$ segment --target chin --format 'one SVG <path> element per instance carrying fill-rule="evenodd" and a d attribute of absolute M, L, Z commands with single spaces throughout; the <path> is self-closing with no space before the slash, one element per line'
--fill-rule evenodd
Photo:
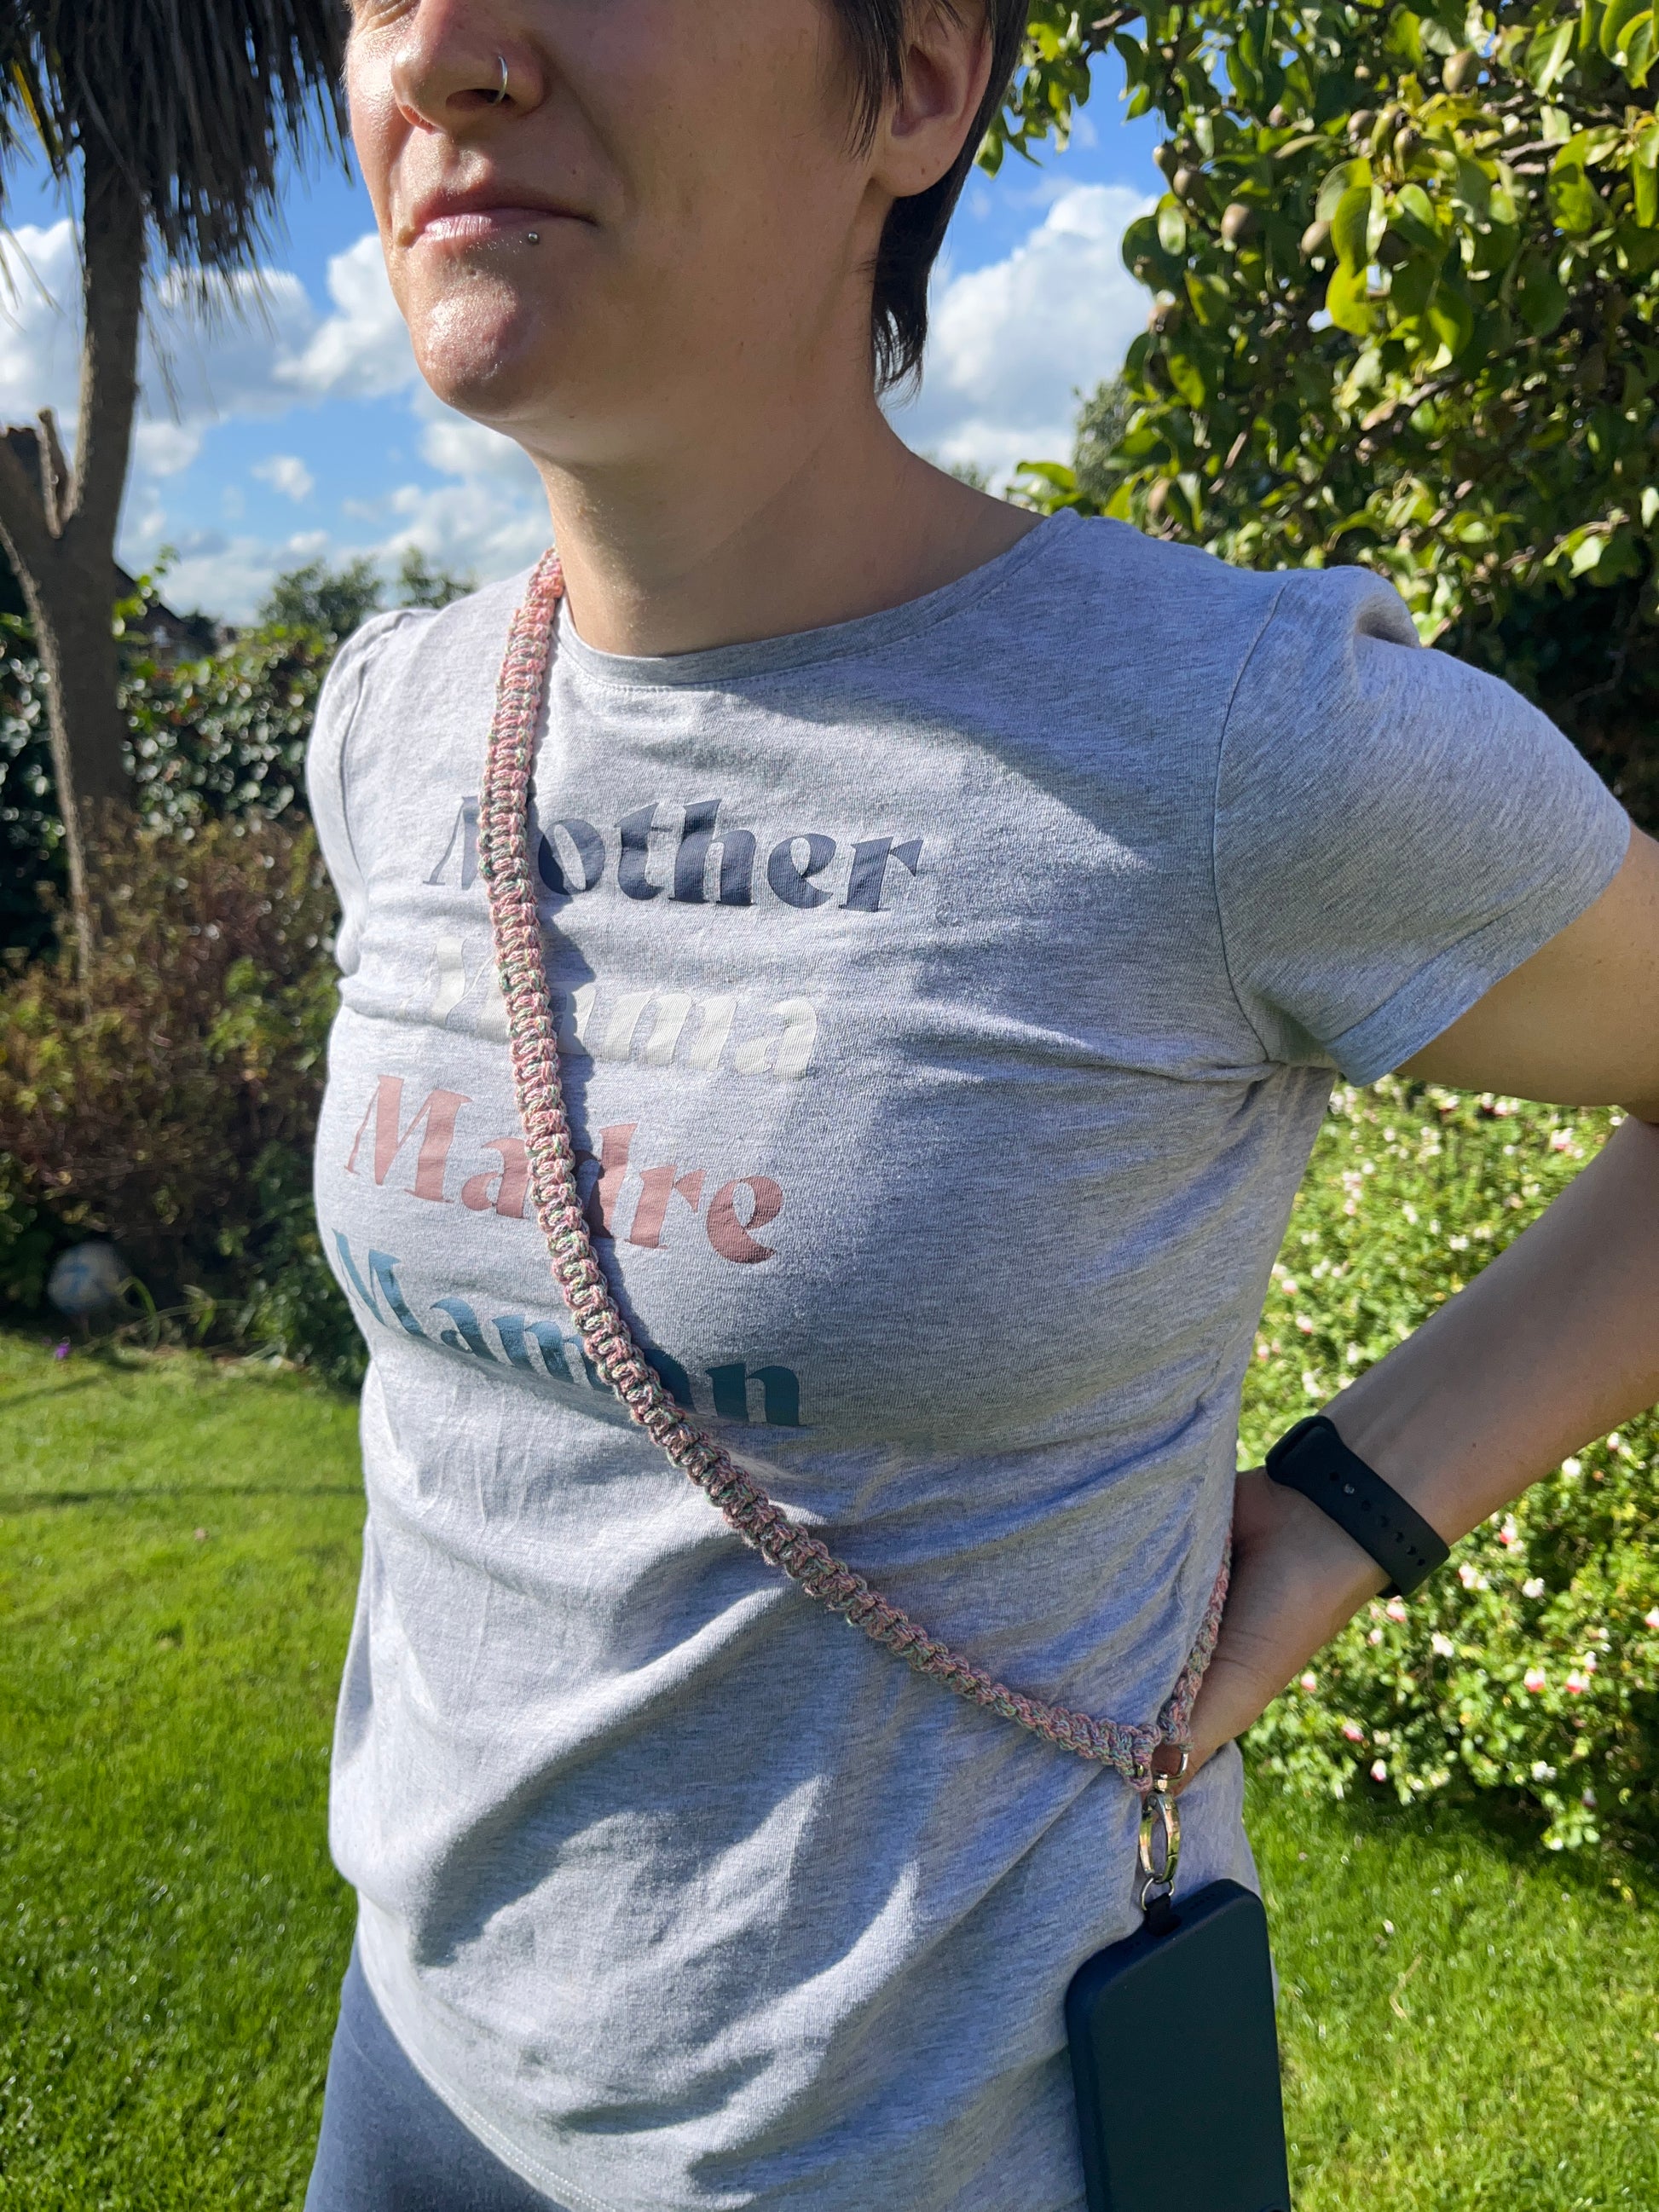
<path fill-rule="evenodd" d="M 417 366 L 438 399 L 475 419 L 507 428 L 526 414 L 544 410 L 563 381 L 562 349 L 549 327 L 550 317 L 544 304 L 526 300 L 516 288 L 482 275 L 459 285 L 447 285 L 438 299 L 410 301 L 407 310 Z"/>

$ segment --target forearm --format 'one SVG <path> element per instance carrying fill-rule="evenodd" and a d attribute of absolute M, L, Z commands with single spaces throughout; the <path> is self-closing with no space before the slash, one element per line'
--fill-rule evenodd
<path fill-rule="evenodd" d="M 1632 1119 L 1535 1224 L 1407 1340 L 1340 1396 L 1327 1411 L 1349 1446 L 1401 1492 L 1449 1541 L 1455 1541 L 1574 1449 L 1659 1401 L 1659 1127 Z M 1194 1715 L 1194 1767 L 1253 1722 L 1275 1694 L 1387 1580 L 1366 1553 L 1308 1499 L 1257 1471 L 1239 1477 L 1235 1504 L 1235 1577 L 1218 1645 Z"/>
<path fill-rule="evenodd" d="M 1632 1117 L 1539 1220 L 1465 1289 L 1327 1409 L 1346 1442 L 1451 1541 L 1455 1541 L 1575 1449 L 1659 1401 L 1659 1127 Z"/>

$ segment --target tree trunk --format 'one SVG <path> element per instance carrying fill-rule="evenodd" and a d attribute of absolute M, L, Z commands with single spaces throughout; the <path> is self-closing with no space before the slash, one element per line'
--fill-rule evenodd
<path fill-rule="evenodd" d="M 46 673 L 55 775 L 83 973 L 95 931 L 88 855 L 100 821 L 125 801 L 130 793 L 123 752 L 125 726 L 117 699 L 118 659 L 112 629 L 115 537 L 126 479 L 137 396 L 145 240 L 144 206 L 118 165 L 99 143 L 85 144 L 82 245 L 84 324 L 76 466 L 70 471 L 48 412 L 36 428 L 9 431 L 0 443 L 0 532 L 24 589 Z"/>

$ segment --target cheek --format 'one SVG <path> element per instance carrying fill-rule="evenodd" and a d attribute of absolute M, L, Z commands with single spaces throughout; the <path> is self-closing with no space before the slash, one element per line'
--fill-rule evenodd
<path fill-rule="evenodd" d="M 361 173 L 380 227 L 385 232 L 392 173 L 404 127 L 388 83 L 373 76 L 366 68 L 348 68 L 347 83 L 350 138 Z"/>

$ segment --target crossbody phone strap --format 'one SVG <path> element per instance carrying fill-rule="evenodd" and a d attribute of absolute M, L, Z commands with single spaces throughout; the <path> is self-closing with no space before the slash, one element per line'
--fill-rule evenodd
<path fill-rule="evenodd" d="M 1217 1638 L 1229 1576 L 1224 1558 L 1189 1656 L 1155 1724 L 1103 1719 L 1016 1692 L 927 1632 L 776 1505 L 752 1477 L 692 1421 L 668 1394 L 631 1335 L 599 1264 L 577 1186 L 577 1155 L 564 1105 L 529 842 L 529 786 L 563 580 L 554 554 L 539 562 L 513 624 L 500 678 L 480 810 L 478 857 L 488 894 L 533 1206 L 550 1249 L 553 1274 L 594 1369 L 667 1458 L 711 1499 L 736 1533 L 810 1595 L 930 1680 L 1081 1759 L 1113 1768 L 1131 1785 L 1166 1802 L 1170 1779 L 1184 1768 L 1193 1705 Z"/>

